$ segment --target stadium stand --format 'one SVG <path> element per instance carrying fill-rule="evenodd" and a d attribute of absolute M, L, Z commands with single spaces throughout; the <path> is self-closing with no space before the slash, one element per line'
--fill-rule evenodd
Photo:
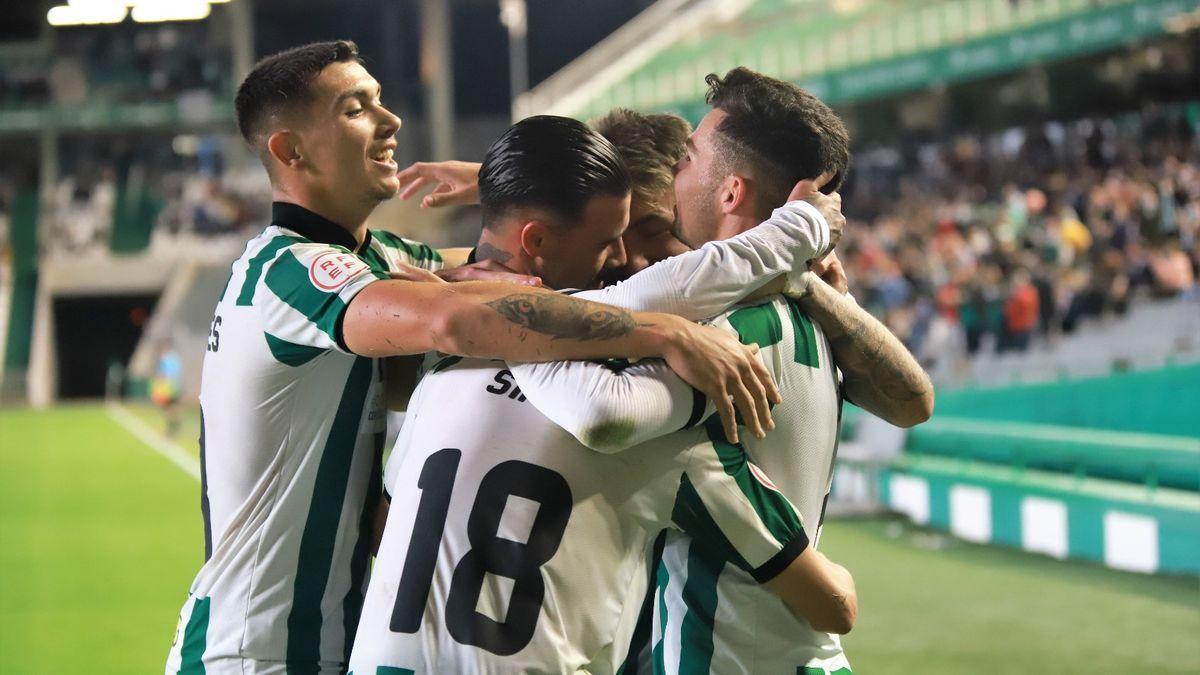
<path fill-rule="evenodd" d="M 1040 63 L 1102 51 L 1164 33 L 1170 19 L 1197 8 L 1196 0 L 1063 0 L 1015 2 L 1008 0 L 908 0 L 892 2 L 760 0 L 737 2 L 677 2 L 675 11 L 691 13 L 686 31 L 666 24 L 649 12 L 518 101 L 513 106 L 517 118 L 537 111 L 590 117 L 616 106 L 678 110 L 695 120 L 703 114 L 704 75 L 742 65 L 797 82 L 830 103 L 840 103 L 972 79 Z M 598 66 L 619 70 L 619 76 L 607 76 Z M 633 51 L 628 41 L 636 35 L 642 48 Z M 639 32 L 639 21 L 658 32 Z"/>
<path fill-rule="evenodd" d="M 851 219 L 841 248 L 855 296 L 883 319 L 942 381 L 953 381 L 966 365 L 968 355 L 1029 351 L 1032 345 L 1050 349 L 1085 322 L 1128 313 L 1131 304 L 1148 299 L 1194 298 L 1200 251 L 1200 152 L 1196 150 L 1194 125 L 1200 108 L 1152 108 L 1141 114 L 1005 130 L 985 137 L 964 135 L 942 143 L 872 152 L 859 162 L 846 199 Z M 1081 354 L 1090 348 L 1074 344 Z"/>

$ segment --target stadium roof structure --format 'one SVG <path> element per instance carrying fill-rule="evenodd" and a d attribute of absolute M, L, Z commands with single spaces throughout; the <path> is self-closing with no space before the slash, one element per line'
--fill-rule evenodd
<path fill-rule="evenodd" d="M 724 72 L 738 64 L 795 82 L 832 104 L 859 101 L 1014 71 L 1035 64 L 1102 52 L 1162 35 L 1177 17 L 1200 11 L 1200 0 L 887 0 L 660 0 L 594 48 L 513 103 L 514 119 L 542 112 L 588 118 L 619 105 L 645 111 L 674 110 L 695 121 L 704 114 L 705 74 Z"/>

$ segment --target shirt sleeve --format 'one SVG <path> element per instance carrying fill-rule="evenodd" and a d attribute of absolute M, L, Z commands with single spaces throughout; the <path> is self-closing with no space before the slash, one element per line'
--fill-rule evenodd
<path fill-rule="evenodd" d="M 715 406 L 706 397 L 683 380 L 660 359 L 648 359 L 631 365 L 620 361 L 597 362 L 585 361 L 508 364 L 523 394 L 544 415 L 587 447 L 602 453 L 615 453 L 664 435 L 692 427 L 715 412 Z M 726 313 L 707 323 L 739 337 L 744 344 L 758 339 L 766 347 L 764 336 L 742 335 L 731 323 Z M 773 354 L 764 350 L 759 352 L 759 358 L 777 383 L 781 366 Z"/>
<path fill-rule="evenodd" d="M 661 360 L 653 359 L 631 364 L 618 360 L 603 362 L 579 361 L 508 365 L 523 394 L 545 416 L 589 448 L 604 453 L 614 453 L 668 433 L 695 426 L 709 407 L 706 397 L 682 380 Z"/>
<path fill-rule="evenodd" d="M 369 284 L 386 277 L 385 273 L 371 268 L 367 263 L 344 248 L 329 245 L 303 243 L 286 247 L 269 263 L 255 292 L 254 303 L 262 317 L 268 344 L 276 358 L 290 365 L 300 365 L 322 350 L 335 349 L 349 354 L 341 341 L 340 328 L 342 316 L 353 297 Z"/>
<path fill-rule="evenodd" d="M 695 433 L 700 437 L 692 450 L 682 477 L 671 517 L 673 526 L 685 532 L 707 549 L 748 572 L 758 583 L 765 583 L 779 574 L 807 548 L 810 542 L 799 512 L 758 466 L 753 463 L 741 445 L 725 442 L 719 418 L 709 417 Z"/>
<path fill-rule="evenodd" d="M 577 293 L 577 297 L 639 311 L 654 311 L 673 314 L 692 320 L 699 320 L 720 314 L 765 284 L 825 252 L 831 242 L 828 225 L 817 209 L 805 201 L 792 201 L 775 210 L 769 219 L 755 227 L 727 240 L 706 243 L 700 248 L 659 262 L 616 285 L 600 290 Z"/>

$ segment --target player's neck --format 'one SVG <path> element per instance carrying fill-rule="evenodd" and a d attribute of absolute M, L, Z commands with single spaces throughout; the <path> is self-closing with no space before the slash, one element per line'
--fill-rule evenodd
<path fill-rule="evenodd" d="M 291 189 L 281 186 L 274 186 L 272 200 L 281 201 L 295 204 L 315 213 L 347 230 L 359 245 L 365 240 L 367 228 L 366 221 L 376 205 L 369 206 L 345 203 L 323 198 L 306 190 Z"/>
<path fill-rule="evenodd" d="M 751 229 L 759 224 L 764 220 L 751 213 L 747 213 L 736 212 L 724 215 L 716 231 L 716 240 L 723 240 L 728 239 Z"/>
<path fill-rule="evenodd" d="M 535 275 L 530 259 L 523 252 L 518 242 L 484 229 L 481 234 L 475 252 L 475 262 L 493 261 L 517 274 Z"/>

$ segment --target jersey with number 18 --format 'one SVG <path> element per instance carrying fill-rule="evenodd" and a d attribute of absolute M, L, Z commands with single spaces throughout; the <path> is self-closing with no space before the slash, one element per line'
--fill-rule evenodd
<path fill-rule="evenodd" d="M 748 576 L 765 581 L 784 569 L 807 545 L 802 532 L 772 527 L 773 522 L 799 522 L 787 501 L 774 491 L 760 500 L 745 491 L 755 480 L 745 463 L 734 469 L 699 441 L 707 432 L 697 427 L 679 433 L 695 435 L 694 451 L 679 451 L 677 446 L 608 455 L 591 451 L 542 415 L 521 393 L 503 362 L 451 357 L 434 366 L 418 386 L 385 476 L 392 504 L 350 662 L 352 673 L 446 673 L 615 672 L 628 646 L 647 585 L 645 570 L 649 549 L 658 532 L 684 517 L 703 522 L 704 532 L 738 553 Z"/>

